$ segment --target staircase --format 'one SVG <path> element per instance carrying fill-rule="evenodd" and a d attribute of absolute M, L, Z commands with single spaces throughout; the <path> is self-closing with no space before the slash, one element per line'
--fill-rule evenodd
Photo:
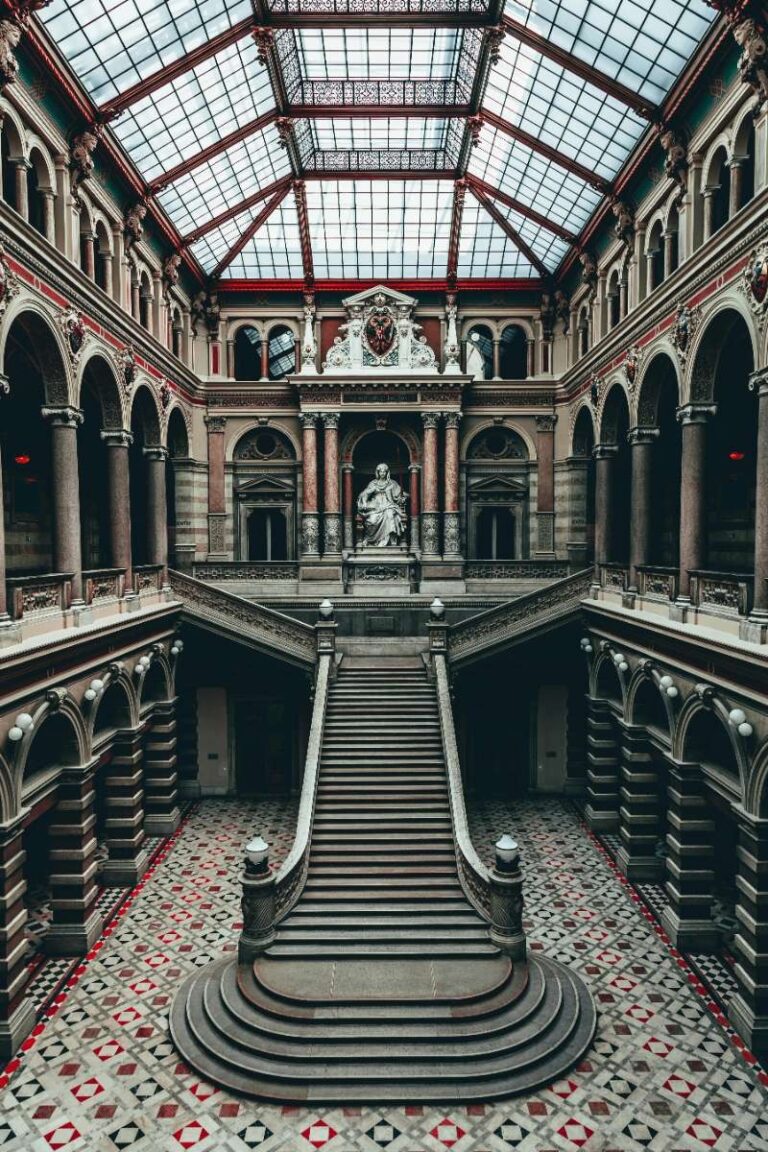
<path fill-rule="evenodd" d="M 204 1076 L 234 1091 L 266 1100 L 358 1104 L 388 1101 L 471 1101 L 505 1097 L 557 1081 L 581 1056 L 591 1041 L 595 1023 L 594 1005 L 584 983 L 559 964 L 539 956 L 514 964 L 490 942 L 487 923 L 469 902 L 459 882 L 437 697 L 419 656 L 372 660 L 356 657 L 343 662 L 329 691 L 306 882 L 297 904 L 279 924 L 276 941 L 250 966 L 227 958 L 194 973 L 176 995 L 171 1013 L 171 1034 L 184 1059 Z"/>

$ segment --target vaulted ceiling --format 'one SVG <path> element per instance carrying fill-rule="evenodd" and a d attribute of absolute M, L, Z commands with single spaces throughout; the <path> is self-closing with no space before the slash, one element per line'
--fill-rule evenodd
<path fill-rule="evenodd" d="M 716 15 L 702 0 L 505 0 L 412 0 L 54 0 L 37 16 L 94 103 L 97 118 L 106 122 L 205 274 L 223 281 L 321 281 L 398 279 L 445 282 L 533 282 L 555 272 L 605 196 Z"/>

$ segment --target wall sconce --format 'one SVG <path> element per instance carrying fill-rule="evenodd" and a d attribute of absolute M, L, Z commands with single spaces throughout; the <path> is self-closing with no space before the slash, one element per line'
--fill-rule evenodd
<path fill-rule="evenodd" d="M 28 713 L 24 712 L 17 715 L 15 725 L 8 731 L 8 738 L 13 742 L 17 742 L 21 740 L 26 733 L 34 729 L 34 722 L 32 716 Z"/>
<path fill-rule="evenodd" d="M 659 684 L 667 696 L 674 699 L 679 695 L 679 690 L 674 684 L 672 677 L 668 675 L 665 675 L 660 678 Z"/>
<path fill-rule="evenodd" d="M 589 638 L 585 637 L 580 640 L 580 646 L 583 652 L 587 655 L 591 654 L 594 650 Z"/>
<path fill-rule="evenodd" d="M 747 720 L 746 713 L 741 709 L 732 709 L 729 713 L 729 720 L 743 738 L 747 738 L 751 736 L 754 730 L 751 724 Z"/>

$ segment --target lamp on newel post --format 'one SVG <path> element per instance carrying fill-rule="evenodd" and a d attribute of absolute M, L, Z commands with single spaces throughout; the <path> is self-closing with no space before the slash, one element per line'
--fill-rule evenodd
<path fill-rule="evenodd" d="M 275 881 L 269 867 L 269 846 L 261 836 L 255 836 L 244 848 L 244 867 L 242 875 L 242 909 L 243 925 L 238 947 L 238 958 L 240 963 L 249 963 L 268 948 L 275 938 Z"/>
<path fill-rule="evenodd" d="M 495 864 L 490 873 L 491 907 L 491 925 L 490 936 L 493 943 L 514 960 L 524 960 L 526 956 L 526 939 L 522 924 L 523 906 L 523 881 L 520 865 L 519 846 L 512 836 L 505 834 L 495 844 Z"/>

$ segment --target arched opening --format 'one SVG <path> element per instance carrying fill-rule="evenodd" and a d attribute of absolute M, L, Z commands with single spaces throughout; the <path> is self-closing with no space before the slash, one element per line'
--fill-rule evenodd
<path fill-rule="evenodd" d="M 577 325 L 578 355 L 583 357 L 589 351 L 591 343 L 590 323 L 589 310 L 585 304 L 579 311 Z"/>
<path fill-rule="evenodd" d="M 529 556 L 530 513 L 529 508 L 529 453 L 523 438 L 512 429 L 501 425 L 480 430 L 471 441 L 466 452 L 468 553 L 470 558 L 485 561 L 517 560 Z"/>
<path fill-rule="evenodd" d="M 266 426 L 249 430 L 236 444 L 233 454 L 234 503 L 237 509 L 238 555 L 242 561 L 265 562 L 293 560 L 296 553 L 296 460 L 294 448 L 288 437 L 276 429 Z"/>
<path fill-rule="evenodd" d="M 111 369 L 101 357 L 93 357 L 86 366 L 83 376 L 80 405 L 83 412 L 83 423 L 78 432 L 78 462 L 81 498 L 81 537 L 82 559 L 84 571 L 111 566 L 111 524 L 108 460 L 108 448 L 102 435 L 103 431 L 121 427 L 121 411 L 117 385 Z"/>
<path fill-rule="evenodd" d="M 89 213 L 84 208 L 80 214 L 79 251 L 80 267 L 86 276 L 95 281 L 96 277 L 96 236 Z"/>
<path fill-rule="evenodd" d="M 656 220 L 648 236 L 646 252 L 647 270 L 647 289 L 650 293 L 664 281 L 664 250 L 663 229 L 661 221 Z"/>
<path fill-rule="evenodd" d="M 677 418 L 678 388 L 675 367 L 668 356 L 662 354 L 655 357 L 646 370 L 638 406 L 640 427 L 653 427 L 659 432 L 652 445 L 650 520 L 648 561 L 649 565 L 676 567 L 678 563 L 680 518 L 681 448 L 681 427 Z"/>
<path fill-rule="evenodd" d="M 295 338 L 294 334 L 287 326 L 277 326 L 271 329 L 268 339 L 268 367 L 270 380 L 282 379 L 296 371 Z M 254 379 L 258 379 L 257 375 Z"/>
<path fill-rule="evenodd" d="M 95 234 L 95 280 L 99 287 L 108 295 L 112 294 L 111 276 L 112 272 L 112 252 L 109 234 L 103 221 L 99 220 L 96 225 Z"/>
<path fill-rule="evenodd" d="M 260 379 L 262 375 L 262 344 L 261 335 L 254 326 L 246 326 L 238 329 L 235 337 L 234 350 L 234 374 L 236 380 L 249 381 L 255 381 Z M 270 345 L 270 358 L 272 350 Z"/>
<path fill-rule="evenodd" d="M 131 431 L 133 439 L 129 452 L 132 559 L 134 567 L 149 563 L 150 551 L 149 535 L 151 528 L 148 504 L 148 465 L 145 449 L 160 446 L 160 431 L 157 410 L 147 389 L 142 386 L 135 395 L 131 415 Z"/>
<path fill-rule="evenodd" d="M 141 693 L 141 707 L 142 711 L 149 705 L 166 701 L 168 697 L 168 691 L 166 677 L 164 669 L 158 661 L 153 661 L 144 678 Z"/>
<path fill-rule="evenodd" d="M 586 564 L 594 560 L 595 528 L 595 497 L 594 426 L 589 410 L 583 405 L 578 415 L 574 426 L 572 456 L 573 466 L 570 483 L 571 517 L 571 532 L 574 543 L 584 546 L 578 548 L 578 555 L 573 558 Z"/>
<path fill-rule="evenodd" d="M 611 330 L 620 322 L 620 309 L 621 305 L 620 296 L 619 272 L 616 268 L 611 274 L 608 281 L 607 292 L 607 321 L 608 329 Z"/>
<path fill-rule="evenodd" d="M 735 190 L 734 198 L 736 210 L 741 209 L 754 198 L 756 190 L 755 148 L 756 150 L 755 123 L 751 112 L 744 119 L 737 135 L 734 153 L 731 163 L 731 179 Z"/>
<path fill-rule="evenodd" d="M 617 383 L 611 389 L 606 399 L 602 419 L 600 443 L 612 449 L 610 488 L 608 496 L 610 509 L 605 526 L 605 544 L 608 563 L 626 564 L 629 554 L 631 511 L 631 457 L 627 436 L 629 424 L 628 400 L 622 387 Z"/>
<path fill-rule="evenodd" d="M 181 311 L 177 306 L 173 310 L 171 321 L 171 345 L 173 354 L 179 359 L 183 359 L 183 324 Z"/>
<path fill-rule="evenodd" d="M 3 118 L 2 131 L 0 135 L 0 159 L 2 166 L 2 193 L 4 201 L 17 212 L 21 212 L 21 205 L 19 201 L 19 181 L 23 175 L 26 180 L 26 173 L 22 167 L 20 176 L 20 164 L 26 164 L 20 135 L 12 118 L 6 113 Z"/>
<path fill-rule="evenodd" d="M 623 848 L 619 858 L 628 877 L 637 880 L 660 880 L 665 870 L 666 850 L 667 794 L 668 770 L 664 752 L 669 749 L 670 737 L 669 724 L 660 689 L 654 680 L 647 678 L 641 681 L 636 690 L 633 711 L 633 725 L 645 729 L 645 740 L 632 736 L 633 758 L 625 763 L 620 828 Z"/>
<path fill-rule="evenodd" d="M 493 338 L 490 328 L 485 325 L 473 325 L 466 337 L 465 370 L 476 378 L 493 379 Z"/>
<path fill-rule="evenodd" d="M 500 369 L 500 376 L 504 379 L 525 379 L 528 375 L 528 340 L 525 330 L 518 325 L 512 324 L 506 326 L 501 333 L 499 349 Z"/>
<path fill-rule="evenodd" d="M 165 464 L 166 474 L 166 505 L 169 559 L 173 567 L 185 566 L 187 550 L 182 553 L 179 549 L 179 532 L 181 523 L 189 518 L 184 509 L 189 507 L 188 501 L 192 479 L 192 473 L 190 468 L 188 434 L 186 424 L 179 408 L 174 408 L 169 416 L 167 437 L 168 453 Z"/>
<path fill-rule="evenodd" d="M 32 147 L 29 158 L 30 164 L 27 173 L 27 191 L 29 211 L 29 222 L 39 233 L 52 241 L 56 238 L 52 234 L 51 226 L 52 220 L 49 216 L 49 210 L 46 206 L 46 199 L 51 197 L 51 209 L 53 192 L 45 159 L 38 148 Z"/>
<path fill-rule="evenodd" d="M 711 236 L 728 221 L 730 206 L 730 170 L 727 153 L 725 147 L 720 147 L 716 151 L 711 161 L 707 183 L 703 190 L 705 205 L 705 239 Z"/>

